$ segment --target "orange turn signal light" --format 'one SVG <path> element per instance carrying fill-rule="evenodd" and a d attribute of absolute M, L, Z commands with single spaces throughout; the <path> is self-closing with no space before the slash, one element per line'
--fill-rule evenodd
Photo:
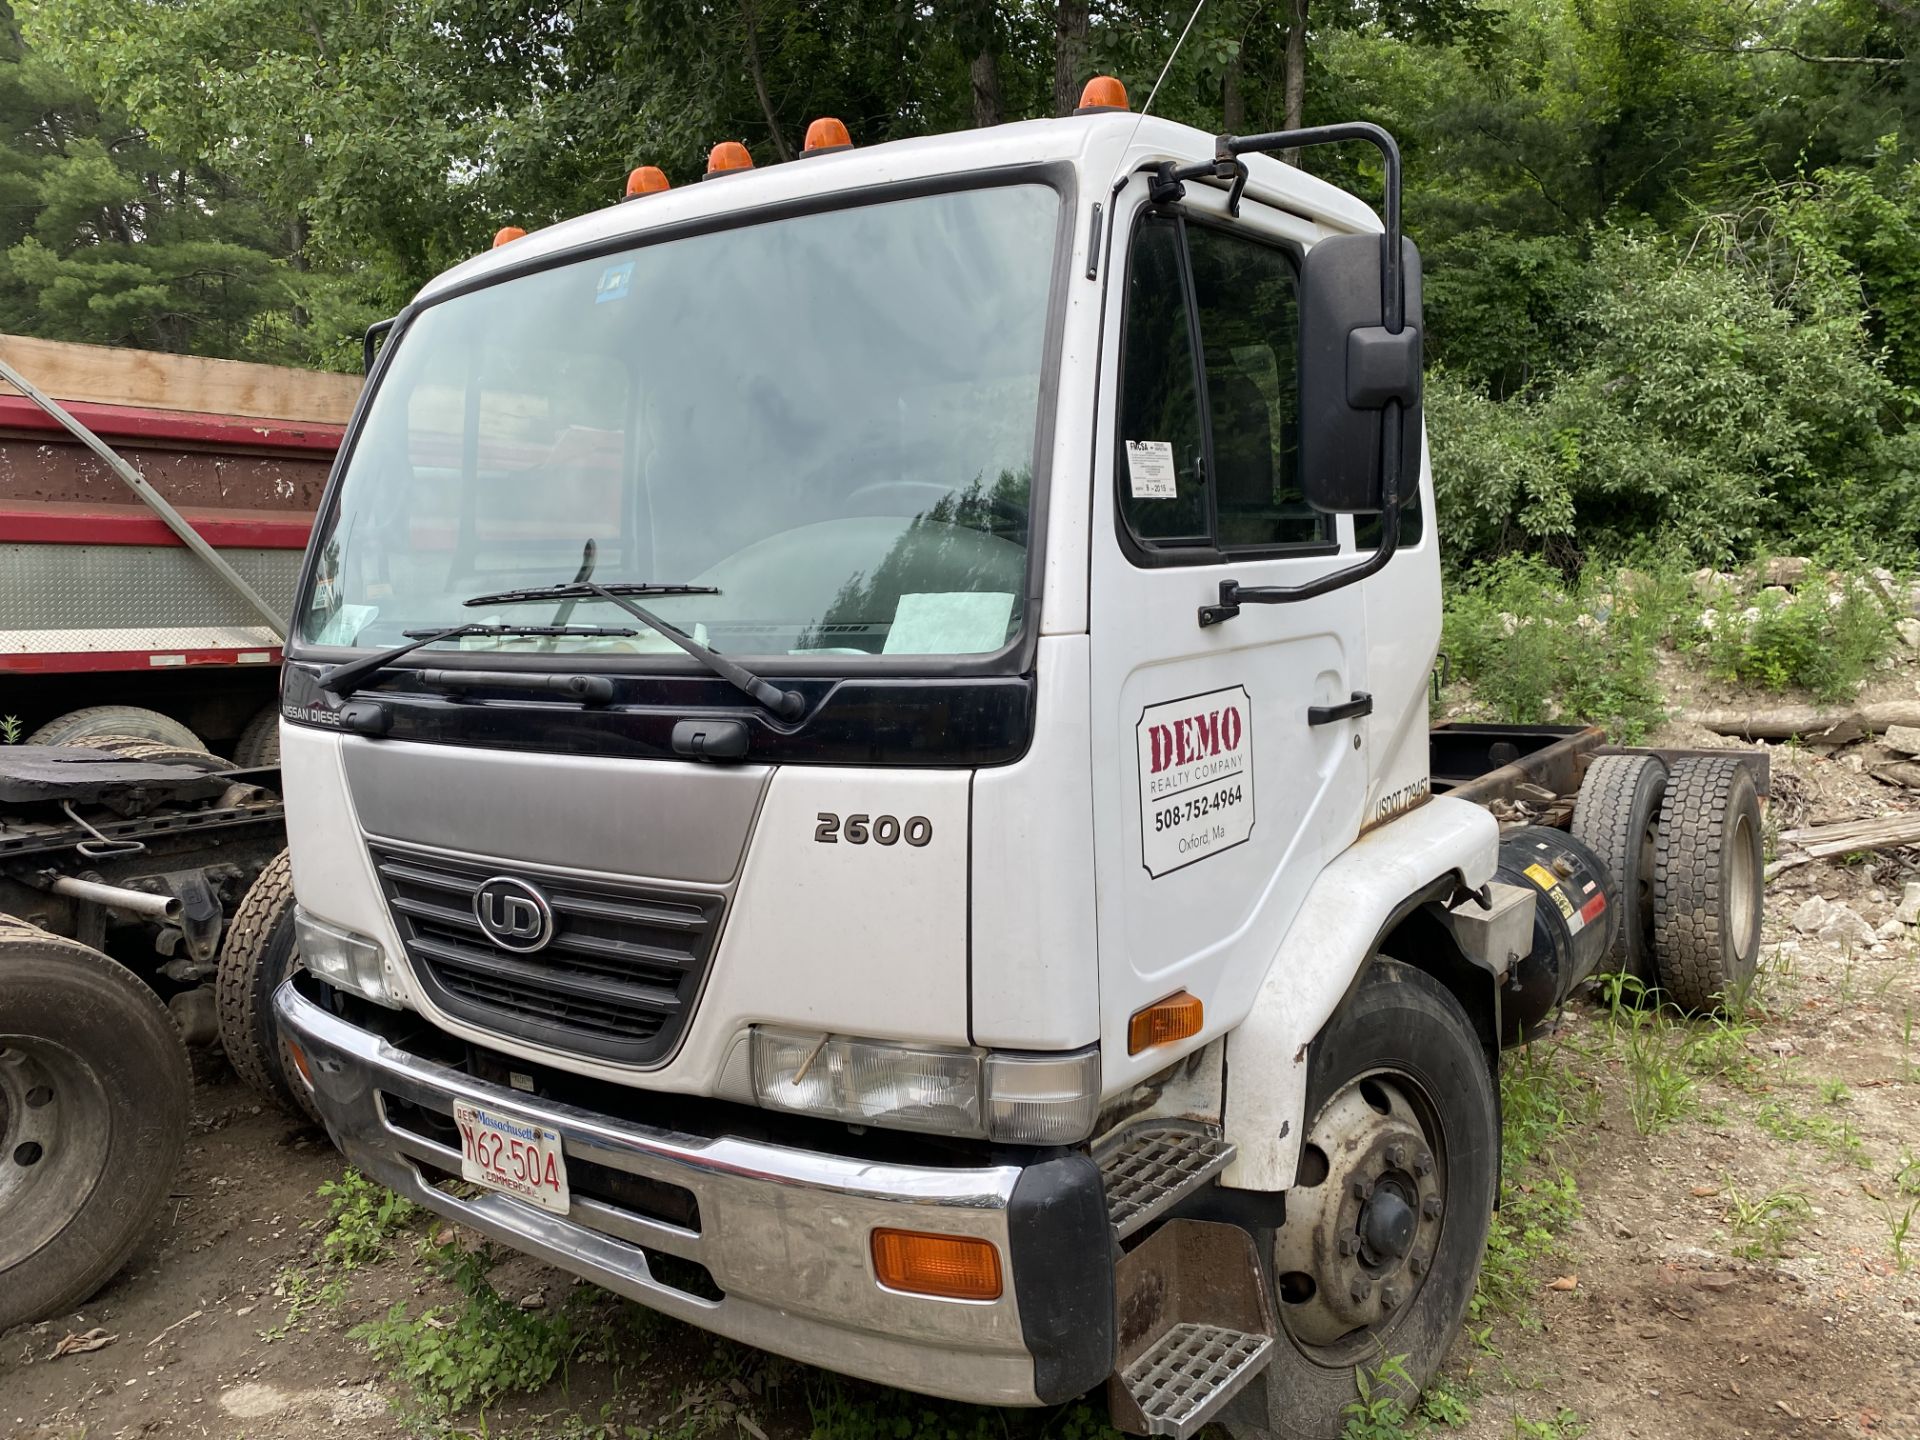
<path fill-rule="evenodd" d="M 999 1252 L 992 1242 L 981 1238 L 878 1228 L 871 1233 L 871 1250 L 875 1271 L 880 1283 L 891 1289 L 946 1298 L 981 1301 L 997 1299 L 1003 1291 Z"/>
<path fill-rule="evenodd" d="M 843 122 L 834 117 L 820 117 L 811 122 L 806 133 L 803 146 L 803 155 L 831 153 L 852 148 L 851 136 Z"/>
<path fill-rule="evenodd" d="M 1129 1054 L 1134 1054 L 1193 1036 L 1203 1029 L 1203 1001 L 1187 992 L 1179 991 L 1138 1011 L 1130 1017 L 1128 1037 Z"/>
<path fill-rule="evenodd" d="M 753 163 L 750 153 L 743 143 L 735 141 L 724 141 L 713 146 L 709 154 L 706 172 L 708 176 L 718 174 L 753 169 Z"/>
<path fill-rule="evenodd" d="M 512 225 L 503 227 L 497 231 L 492 243 L 494 249 L 524 237 L 528 233 L 525 229 Z"/>
<path fill-rule="evenodd" d="M 1083 89 L 1076 115 L 1126 111 L 1130 108 L 1127 93 L 1123 84 L 1115 77 L 1102 75 L 1091 78 Z"/>
<path fill-rule="evenodd" d="M 285 1042 L 287 1051 L 292 1060 L 297 1071 L 309 1090 L 313 1090 L 315 1085 L 304 1050 L 297 1044 L 289 1040 Z"/>
<path fill-rule="evenodd" d="M 658 166 L 647 165 L 634 168 L 627 178 L 623 199 L 634 199 L 668 190 L 670 183 L 662 170 Z"/>

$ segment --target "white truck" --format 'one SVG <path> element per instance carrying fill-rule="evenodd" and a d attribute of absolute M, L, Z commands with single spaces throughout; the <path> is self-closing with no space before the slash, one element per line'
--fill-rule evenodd
<path fill-rule="evenodd" d="M 1609 955 L 1688 1005 L 1710 1005 L 1750 974 L 1758 941 L 1761 765 L 1742 757 L 1606 751 L 1598 730 L 1428 728 L 1428 682 L 1440 631 L 1440 572 L 1420 414 L 1420 265 L 1399 231 L 1398 151 L 1374 126 L 1220 138 L 1107 105 L 1071 117 L 853 149 L 827 124 L 804 159 L 761 171 L 723 144 L 697 186 L 635 172 L 635 200 L 503 242 L 431 282 L 396 320 L 353 420 L 314 534 L 285 651 L 281 749 L 303 970 L 274 996 L 288 1054 L 338 1145 L 370 1175 L 434 1210 L 675 1317 L 798 1360 L 940 1396 L 1004 1405 L 1053 1404 L 1104 1383 L 1121 1428 L 1182 1437 L 1217 1419 L 1237 1435 L 1336 1436 L 1358 1367 L 1399 1356 L 1417 1384 L 1439 1364 L 1468 1304 L 1499 1185 L 1498 1059 Z M 1333 141 L 1370 141 L 1384 158 L 1384 217 L 1270 152 Z M 1567 825 L 1503 830 L 1486 799 Z"/>

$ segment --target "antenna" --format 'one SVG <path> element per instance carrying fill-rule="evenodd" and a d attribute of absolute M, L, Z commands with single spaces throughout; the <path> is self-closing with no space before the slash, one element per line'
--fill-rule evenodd
<path fill-rule="evenodd" d="M 1138 116 L 1118 161 L 1109 190 L 1110 198 L 1117 195 L 1125 182 L 1124 167 L 1141 125 L 1151 111 L 1155 99 L 1207 1 L 1198 0 L 1159 73 Z"/>

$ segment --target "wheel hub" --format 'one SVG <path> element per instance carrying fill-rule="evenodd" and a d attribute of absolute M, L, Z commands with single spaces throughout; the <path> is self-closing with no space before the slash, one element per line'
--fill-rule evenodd
<path fill-rule="evenodd" d="M 1306 1140 L 1307 1150 L 1325 1158 L 1326 1173 L 1317 1183 L 1297 1185 L 1288 1192 L 1286 1221 L 1275 1234 L 1274 1259 L 1282 1321 L 1298 1342 L 1327 1347 L 1388 1321 L 1415 1297 L 1428 1272 L 1444 1218 L 1445 1194 L 1431 1140 L 1399 1085 L 1389 1076 L 1370 1076 L 1351 1083 L 1324 1106 Z"/>
<path fill-rule="evenodd" d="M 69 1051 L 39 1037 L 0 1036 L 0 1270 L 31 1254 L 61 1230 L 90 1196 L 107 1160 L 112 1125 L 105 1093 L 91 1068 Z"/>

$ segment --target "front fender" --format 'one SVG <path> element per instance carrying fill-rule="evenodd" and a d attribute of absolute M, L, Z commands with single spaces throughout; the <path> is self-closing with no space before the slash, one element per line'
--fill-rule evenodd
<path fill-rule="evenodd" d="M 1452 878 L 1473 889 L 1489 881 L 1497 862 L 1499 827 L 1490 812 L 1467 802 L 1440 797 L 1365 834 L 1322 871 L 1279 945 L 1248 1018 L 1227 1038 L 1225 1133 L 1237 1150 L 1220 1183 L 1235 1188 L 1277 1192 L 1292 1185 L 1303 1135 L 1309 1047 L 1371 956 L 1379 938 L 1412 897 L 1422 897 L 1438 882 Z"/>

